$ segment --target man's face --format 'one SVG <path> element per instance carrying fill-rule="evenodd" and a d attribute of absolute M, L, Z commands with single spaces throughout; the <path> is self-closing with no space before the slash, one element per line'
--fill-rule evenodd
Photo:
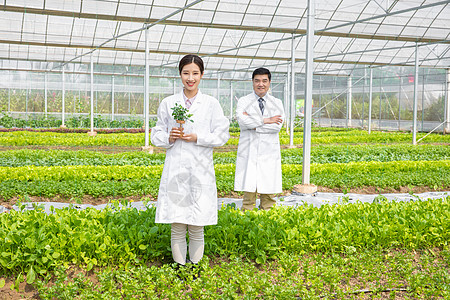
<path fill-rule="evenodd" d="M 269 78 L 267 74 L 262 74 L 264 75 L 255 75 L 253 79 L 253 87 L 254 91 L 259 97 L 263 97 L 268 91 L 270 87 L 270 82 Z"/>

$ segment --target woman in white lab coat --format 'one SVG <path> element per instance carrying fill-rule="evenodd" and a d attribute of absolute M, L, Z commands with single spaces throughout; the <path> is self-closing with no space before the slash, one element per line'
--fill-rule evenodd
<path fill-rule="evenodd" d="M 203 256 L 204 243 L 203 232 L 203 226 L 217 224 L 217 193 L 213 161 L 213 147 L 223 146 L 229 138 L 229 121 L 224 115 L 221 107 L 217 99 L 201 93 L 198 86 L 204 73 L 204 67 L 202 59 L 195 55 L 186 55 L 179 61 L 179 70 L 184 89 L 179 93 L 165 98 L 161 103 L 158 109 L 156 126 L 151 130 L 151 141 L 155 146 L 167 148 L 166 157 L 162 174 L 157 204 L 155 223 L 171 223 L 171 245 L 174 261 L 182 266 L 188 262 L 197 263 Z M 189 109 L 190 118 L 193 122 L 187 121 L 181 130 L 172 115 L 172 109 L 176 104 L 181 105 Z M 187 254 L 186 229 L 189 233 L 189 261 L 186 257 Z"/>

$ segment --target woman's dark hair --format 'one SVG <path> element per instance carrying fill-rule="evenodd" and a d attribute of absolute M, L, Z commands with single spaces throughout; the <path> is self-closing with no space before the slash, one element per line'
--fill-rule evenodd
<path fill-rule="evenodd" d="M 268 76 L 269 81 L 271 81 L 271 74 L 269 70 L 265 68 L 262 67 L 260 68 L 255 69 L 252 75 L 252 81 L 256 75 L 263 75 L 267 74 Z"/>
<path fill-rule="evenodd" d="M 203 60 L 198 56 L 193 54 L 189 54 L 185 56 L 180 60 L 178 68 L 179 68 L 180 75 L 184 66 L 189 64 L 194 63 L 199 67 L 201 74 L 205 73 L 204 72 L 204 65 Z"/>

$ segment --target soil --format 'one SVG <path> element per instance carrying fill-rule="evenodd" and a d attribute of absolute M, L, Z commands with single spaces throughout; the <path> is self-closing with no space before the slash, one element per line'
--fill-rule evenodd
<path fill-rule="evenodd" d="M 41 299 L 38 294 L 36 289 L 31 285 L 24 282 L 19 283 L 19 291 L 15 290 L 16 289 L 11 290 L 11 286 L 13 286 L 15 282 L 16 278 L 6 277 L 0 277 L 0 281 L 5 280 L 5 284 L 0 290 L 0 300 L 11 300 L 34 299 Z"/>
<path fill-rule="evenodd" d="M 118 200 L 126 200 L 130 202 L 147 201 L 156 201 L 158 197 L 150 195 L 142 195 L 121 197 L 119 196 L 111 196 L 99 198 L 93 197 L 85 194 L 81 199 L 81 197 L 77 198 L 57 196 L 50 198 L 35 196 L 28 196 L 30 202 L 57 202 L 62 203 L 85 204 L 98 205 L 110 203 L 111 201 Z M 390 188 L 381 188 L 372 186 L 368 186 L 359 188 L 344 189 L 340 188 L 331 188 L 320 186 L 318 186 L 318 192 L 331 193 L 344 193 L 364 194 L 362 195 L 371 194 L 404 193 L 412 193 L 417 194 L 429 192 L 447 191 L 442 189 L 436 189 L 424 186 L 402 187 L 398 189 Z M 218 192 L 218 198 L 234 198 L 238 199 L 243 197 L 243 193 L 232 191 L 230 192 Z M 12 209 L 13 205 L 17 204 L 19 197 L 14 197 L 7 200 L 0 198 L 0 205 L 1 205 L 8 209 Z M 288 196 L 292 193 L 290 190 L 286 190 L 281 193 L 276 196 Z"/>

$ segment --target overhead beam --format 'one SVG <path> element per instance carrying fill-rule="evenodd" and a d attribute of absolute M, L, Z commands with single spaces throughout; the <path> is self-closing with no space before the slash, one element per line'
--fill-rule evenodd
<path fill-rule="evenodd" d="M 38 70 L 36 69 L 10 68 L 6 68 L 0 67 L 0 71 L 26 72 L 41 73 L 48 73 L 61 74 L 61 70 L 46 70 L 42 69 Z M 105 72 L 94 72 L 94 75 L 99 76 L 112 76 L 141 77 L 145 76 L 142 74 L 127 73 L 125 74 L 121 73 Z M 163 78 L 178 79 L 181 77 L 178 75 L 162 75 L 150 74 L 149 77 L 152 78 Z M 89 71 L 65 71 L 66 74 L 89 75 L 92 73 Z M 221 80 L 226 81 L 251 81 L 251 79 L 233 79 L 225 78 L 221 77 Z M 217 80 L 217 77 L 205 77 L 204 75 L 203 80 Z M 327 76 L 332 76 L 331 74 Z M 228 70 L 231 71 L 233 70 Z M 338 76 L 340 75 L 335 75 Z"/>
<path fill-rule="evenodd" d="M 38 42 L 15 41 L 9 40 L 0 40 L 0 44 L 5 44 L 26 45 L 48 47 L 74 48 L 85 49 L 93 49 L 90 45 L 70 45 L 54 43 Z M 214 54 L 202 53 L 196 53 L 200 56 L 210 57 L 231 58 L 236 59 L 236 58 L 253 60 L 255 59 L 259 60 L 280 61 L 289 61 L 292 59 L 288 57 L 253 56 L 249 55 Z M 400 63 L 382 63 L 362 61 L 326 60 L 328 59 L 315 59 L 314 61 L 317 63 L 348 64 L 354 65 L 391 66 L 413 66 L 412 64 Z M 120 48 L 108 47 L 104 46 L 96 48 L 100 50 L 121 51 L 143 53 L 146 51 L 140 49 Z M 150 50 L 150 53 L 159 54 L 166 54 L 183 56 L 189 54 L 188 52 L 181 52 L 162 50 Z M 303 62 L 306 60 L 297 58 L 295 62 Z M 436 67 L 429 66 L 433 68 L 438 68 Z"/>
<path fill-rule="evenodd" d="M 102 14 L 82 13 L 59 10 L 54 10 L 7 5 L 0 5 L 0 10 L 11 12 L 45 15 L 90 19 L 113 21 L 118 21 L 138 23 L 154 23 L 159 21 L 159 19 L 122 16 Z M 213 23 L 169 20 L 167 19 L 159 24 L 190 27 L 211 28 L 229 30 L 238 30 L 256 32 L 263 32 L 286 33 L 305 35 L 307 30 L 301 29 L 297 29 L 274 27 L 251 26 L 239 25 L 239 26 L 227 24 Z M 331 32 L 329 28 L 315 31 L 315 36 L 344 37 L 349 38 L 394 41 L 414 42 L 423 43 L 450 43 L 449 39 L 444 41 L 438 39 L 402 36 L 369 34 L 360 34 L 350 33 L 346 31 L 342 32 Z M 438 3 L 433 3 L 425 6 L 432 6 L 448 4 L 448 1 L 442 1 Z M 389 12 L 385 16 L 396 15 L 400 12 Z M 353 23 L 358 23 L 362 21 L 359 20 Z M 373 17 L 367 20 L 375 18 Z M 418 7 L 423 8 L 424 6 Z"/>
<path fill-rule="evenodd" d="M 153 23 L 158 21 L 160 19 L 148 18 L 144 18 L 123 16 L 102 14 L 82 13 L 58 10 L 54 10 L 35 8 L 31 8 L 8 5 L 0 5 L 0 10 L 11 12 L 45 15 L 67 17 L 85 19 L 89 19 L 113 21 L 119 21 L 137 23 Z M 170 20 L 166 20 L 161 24 L 167 25 L 193 27 L 212 28 L 230 30 L 230 29 L 235 30 L 237 29 L 245 31 L 250 31 L 273 32 L 284 33 L 305 34 L 307 30 L 283 28 L 271 28 L 259 26 L 249 26 L 241 25 L 237 26 L 228 24 L 206 23 L 202 22 L 182 21 Z"/>

